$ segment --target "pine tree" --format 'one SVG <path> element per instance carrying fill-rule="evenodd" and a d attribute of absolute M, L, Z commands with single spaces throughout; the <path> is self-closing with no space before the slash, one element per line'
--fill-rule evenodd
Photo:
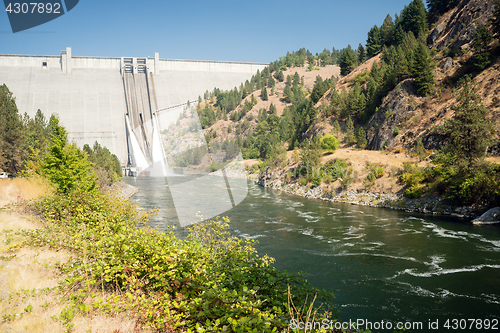
<path fill-rule="evenodd" d="M 277 114 L 277 110 L 276 106 L 272 103 L 271 103 L 269 108 L 270 114 L 278 115 Z"/>
<path fill-rule="evenodd" d="M 341 129 L 339 124 L 337 120 L 334 121 L 336 122 L 334 122 L 332 130 L 335 135 L 335 137 L 337 137 L 338 138 L 340 134 Z"/>
<path fill-rule="evenodd" d="M 395 26 L 392 17 L 389 15 L 387 15 L 381 27 L 380 28 L 380 32 L 382 44 L 388 46 L 392 44 L 392 38 L 394 31 Z"/>
<path fill-rule="evenodd" d="M 340 61 L 339 65 L 341 69 L 341 75 L 345 76 L 346 75 L 356 68 L 357 64 L 358 57 L 356 52 L 352 49 L 350 45 L 349 45 L 341 51 Z"/>
<path fill-rule="evenodd" d="M 279 82 L 283 82 L 284 80 L 284 76 L 283 71 L 279 70 L 281 71 L 278 72 L 277 79 Z"/>
<path fill-rule="evenodd" d="M 486 68 L 491 62 L 491 57 L 489 49 L 489 45 L 492 40 L 492 38 L 488 30 L 484 25 L 479 25 L 474 35 L 472 43 L 472 47 L 474 51 L 472 59 L 473 64 L 476 70 L 480 71 Z"/>
<path fill-rule="evenodd" d="M 365 50 L 362 44 L 360 42 L 357 50 L 358 60 L 359 65 L 365 61 Z"/>
<path fill-rule="evenodd" d="M 408 61 L 408 57 L 405 53 L 401 45 L 399 45 L 396 50 L 395 68 L 395 72 L 399 82 L 411 76 L 410 64 Z"/>
<path fill-rule="evenodd" d="M 275 86 L 275 82 L 274 78 L 270 75 L 268 81 L 268 85 L 271 89 L 272 88 Z"/>
<path fill-rule="evenodd" d="M 289 85 L 286 85 L 284 89 L 284 101 L 287 103 L 292 103 L 293 99 L 293 93 Z"/>
<path fill-rule="evenodd" d="M 495 36 L 500 36 L 500 0 L 496 0 L 494 10 L 491 17 L 489 21 L 490 22 L 494 37 Z"/>
<path fill-rule="evenodd" d="M 413 0 L 403 11 L 401 17 L 401 24 L 403 29 L 407 32 L 412 32 L 416 36 L 426 36 L 428 32 L 428 28 L 427 13 L 425 6 L 421 0 Z"/>
<path fill-rule="evenodd" d="M 376 55 L 381 52 L 382 48 L 382 39 L 381 35 L 380 30 L 377 25 L 373 26 L 368 33 L 368 37 L 366 47 L 367 57 L 370 58 Z"/>
<path fill-rule="evenodd" d="M 22 169 L 23 159 L 25 156 L 25 135 L 22 120 L 20 116 L 12 93 L 5 84 L 0 87 L 0 167 L 3 171 L 13 173 L 18 172 Z"/>
<path fill-rule="evenodd" d="M 357 146 L 360 148 L 366 148 L 367 144 L 367 140 L 366 133 L 363 127 L 359 127 L 356 132 L 356 136 Z"/>
<path fill-rule="evenodd" d="M 431 65 L 431 61 L 427 46 L 421 43 L 420 43 L 416 50 L 413 69 L 413 76 L 415 79 L 415 86 L 417 94 L 424 96 L 430 92 L 435 82 L 434 80 L 434 76 Z"/>
<path fill-rule="evenodd" d="M 268 96 L 267 89 L 266 87 L 263 87 L 261 91 L 261 97 L 263 101 L 267 101 L 268 100 Z"/>
<path fill-rule="evenodd" d="M 494 122 L 485 118 L 489 111 L 481 104 L 481 100 L 477 94 L 477 89 L 474 82 L 467 77 L 463 83 L 462 88 L 457 97 L 457 104 L 451 108 L 455 113 L 453 118 L 445 121 L 444 125 L 437 128 L 437 130 L 443 133 L 447 138 L 447 144 L 442 153 L 447 156 L 448 164 L 457 165 L 461 171 L 473 172 L 476 165 L 484 159 L 487 147 L 491 145 L 493 141 L 494 131 Z"/>
<path fill-rule="evenodd" d="M 405 32 L 401 24 L 400 24 L 396 26 L 393 36 L 393 43 L 396 45 L 400 45 L 403 41 L 405 37 Z"/>
<path fill-rule="evenodd" d="M 345 143 L 348 145 L 355 143 L 355 131 L 353 122 L 350 116 L 349 116 L 347 121 L 346 124 L 346 134 L 344 138 Z"/>

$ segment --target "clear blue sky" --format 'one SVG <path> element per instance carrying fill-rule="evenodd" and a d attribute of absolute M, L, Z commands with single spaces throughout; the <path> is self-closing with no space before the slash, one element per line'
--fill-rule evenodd
<path fill-rule="evenodd" d="M 152 56 L 158 51 L 161 58 L 262 62 L 266 63 L 276 60 L 288 51 L 296 51 L 303 46 L 315 54 L 326 48 L 343 48 L 350 44 L 355 48 L 360 43 L 365 44 L 368 30 L 374 25 L 381 25 L 386 15 L 399 13 L 411 0 L 386 0 L 382 1 L 362 0 L 317 0 L 307 1 L 286 0 L 248 1 L 242 0 L 220 1 L 182 1 L 80 0 L 79 4 L 68 13 L 52 21 L 31 29 L 13 34 L 5 11 L 0 12 L 0 54 L 28 54 L 57 55 L 69 45 L 74 56 L 130 56 L 141 57 Z"/>

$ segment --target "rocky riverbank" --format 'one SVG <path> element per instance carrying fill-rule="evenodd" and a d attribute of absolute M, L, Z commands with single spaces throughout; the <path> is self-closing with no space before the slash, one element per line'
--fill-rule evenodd
<path fill-rule="evenodd" d="M 296 182 L 287 182 L 279 177 L 275 177 L 273 173 L 268 172 L 258 175 L 254 175 L 253 179 L 261 186 L 308 198 L 317 199 L 334 202 L 346 203 L 381 208 L 387 208 L 400 210 L 408 212 L 415 212 L 438 215 L 447 215 L 470 220 L 478 216 L 477 210 L 473 207 L 463 206 L 458 207 L 447 204 L 445 199 L 434 196 L 428 196 L 416 199 L 411 199 L 399 193 L 380 193 L 361 190 L 331 190 L 327 187 L 312 187 L 310 184 L 301 186 Z"/>
<path fill-rule="evenodd" d="M 119 196 L 127 200 L 128 200 L 135 194 L 139 192 L 139 189 L 122 181 L 118 181 L 118 182 L 113 183 L 110 189 L 113 191 L 117 192 Z"/>

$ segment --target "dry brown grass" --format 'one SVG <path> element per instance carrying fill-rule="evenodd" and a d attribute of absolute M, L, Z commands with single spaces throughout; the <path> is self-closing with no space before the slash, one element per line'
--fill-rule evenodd
<path fill-rule="evenodd" d="M 17 231 L 36 229 L 40 227 L 38 221 L 31 217 L 21 215 L 12 209 L 4 207 L 0 212 L 0 332 L 19 333 L 49 333 L 67 332 L 68 329 L 61 320 L 57 320 L 64 309 L 70 307 L 70 301 L 55 289 L 66 276 L 58 269 L 59 264 L 67 262 L 71 259 L 72 255 L 65 251 L 55 251 L 48 248 L 32 247 L 23 245 L 25 237 Z M 87 332 L 118 332 L 122 333 L 133 332 L 150 332 L 135 327 L 136 322 L 133 317 L 125 314 L 110 316 L 92 310 L 90 313 L 78 314 L 71 320 L 70 324 L 74 325 L 70 332 L 82 333 Z M 42 196 L 51 194 L 53 190 L 46 182 L 39 178 L 26 179 L 22 178 L 0 180 L 0 208 L 9 204 L 21 202 Z M 103 297 L 109 296 L 102 293 Z"/>
<path fill-rule="evenodd" d="M 0 207 L 10 204 L 30 200 L 41 196 L 50 195 L 55 191 L 46 179 L 36 176 L 32 176 L 34 177 L 26 178 L 0 179 Z"/>

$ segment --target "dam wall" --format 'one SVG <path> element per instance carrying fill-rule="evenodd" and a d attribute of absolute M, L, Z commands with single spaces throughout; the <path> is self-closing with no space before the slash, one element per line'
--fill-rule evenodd
<path fill-rule="evenodd" d="M 58 114 L 62 124 L 67 128 L 69 140 L 74 141 L 81 147 L 85 144 L 92 146 L 95 141 L 109 148 L 111 152 L 117 155 L 122 165 L 126 165 L 129 158 L 128 154 L 125 119 L 127 111 L 127 99 L 123 80 L 125 57 L 93 57 L 73 56 L 69 47 L 58 56 L 26 55 L 0 55 L 0 84 L 6 84 L 15 98 L 20 115 L 26 113 L 33 118 L 39 108 L 44 113 L 47 119 L 54 113 Z M 268 64 L 212 61 L 161 59 L 156 52 L 154 57 L 143 58 L 155 94 L 153 108 L 163 109 L 198 99 L 206 91 L 212 91 L 215 87 L 226 90 L 235 88 L 263 68 Z M 133 60 L 134 71 L 137 70 L 137 57 Z"/>

